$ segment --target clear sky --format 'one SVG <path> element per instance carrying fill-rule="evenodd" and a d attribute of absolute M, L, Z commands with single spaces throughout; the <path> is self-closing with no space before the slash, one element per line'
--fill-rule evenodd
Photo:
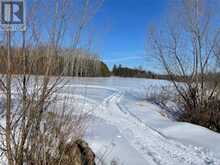
<path fill-rule="evenodd" d="M 105 0 L 103 6 L 98 12 L 93 22 L 98 30 L 97 34 L 98 38 L 97 43 L 98 51 L 105 63 L 107 63 L 110 69 L 112 68 L 113 64 L 122 64 L 123 66 L 136 67 L 141 66 L 146 69 L 151 70 L 155 70 L 154 66 L 152 62 L 146 58 L 146 54 L 145 47 L 147 35 L 147 29 L 150 24 L 153 23 L 159 26 L 159 24 L 168 5 L 168 0 Z"/>
<path fill-rule="evenodd" d="M 91 34 L 86 34 L 82 40 L 88 40 L 89 35 L 91 35 L 92 40 L 94 40 L 94 49 L 93 51 L 99 54 L 104 62 L 105 62 L 111 70 L 114 64 L 131 67 L 137 67 L 141 66 L 147 70 L 157 71 L 157 69 L 153 62 L 146 57 L 146 53 L 148 56 L 151 52 L 146 52 L 145 48 L 147 37 L 147 30 L 149 25 L 153 24 L 157 26 L 160 26 L 164 14 L 168 7 L 169 3 L 176 0 L 104 0 L 102 7 L 98 11 L 93 19 L 90 23 L 88 28 Z M 38 19 L 43 22 L 44 22 L 41 27 L 43 29 L 46 27 L 48 18 L 44 14 L 39 11 Z M 70 45 L 71 40 L 65 39 L 65 45 Z M 45 4 L 49 3 L 53 3 L 53 0 L 48 0 Z M 36 0 L 28 0 L 28 4 Z M 94 2 L 93 0 L 90 2 Z"/>
<path fill-rule="evenodd" d="M 153 56 L 154 54 L 149 47 L 151 47 L 147 43 L 148 36 L 147 35 L 148 27 L 152 25 L 159 27 L 156 29 L 163 29 L 167 22 L 167 19 L 172 19 L 171 15 L 167 18 L 170 7 L 178 5 L 179 0 L 104 0 L 103 4 L 94 17 L 82 35 L 81 34 L 80 46 L 84 47 L 88 46 L 88 42 L 91 38 L 93 44 L 92 51 L 98 54 L 111 70 L 114 64 L 131 67 L 137 67 L 141 66 L 142 68 L 156 72 L 160 72 L 161 67 L 156 64 L 149 56 Z M 81 18 L 77 9 L 81 7 L 82 0 L 74 0 L 80 4 L 77 6 L 78 3 L 73 3 L 73 5 L 68 11 L 72 14 L 77 16 L 69 22 L 68 31 L 69 31 L 62 41 L 64 46 L 68 47 L 68 46 L 72 45 L 72 38 L 71 33 L 74 32 L 74 25 L 78 25 L 77 18 Z M 46 38 L 45 31 L 48 23 L 49 27 L 53 24 L 44 12 L 41 12 L 41 8 L 37 8 L 39 11 L 37 17 L 39 21 L 39 26 L 42 31 L 40 31 L 45 39 Z M 220 0 L 213 0 L 211 1 L 205 1 L 211 4 L 215 12 L 219 13 L 219 8 Z M 45 4 L 44 9 L 48 10 L 48 5 L 54 6 L 54 0 L 41 0 Z M 28 8 L 32 1 L 39 2 L 40 0 L 27 0 Z M 90 0 L 91 5 L 94 5 L 97 0 Z M 215 25 L 220 23 L 219 18 L 214 21 Z M 93 6 L 89 9 L 93 10 Z M 50 27 L 46 30 L 50 31 Z"/>

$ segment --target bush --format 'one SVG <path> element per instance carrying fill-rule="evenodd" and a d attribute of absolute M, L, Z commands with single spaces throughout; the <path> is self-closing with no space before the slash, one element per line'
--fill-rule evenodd
<path fill-rule="evenodd" d="M 189 106 L 184 105 L 184 110 L 185 110 L 179 118 L 180 121 L 189 122 L 195 124 L 197 124 L 210 129 L 217 132 L 220 132 L 220 100 L 214 97 L 205 101 L 204 101 L 203 105 L 199 105 L 199 109 L 193 109 L 194 105 L 190 106 L 193 108 L 189 109 Z"/>

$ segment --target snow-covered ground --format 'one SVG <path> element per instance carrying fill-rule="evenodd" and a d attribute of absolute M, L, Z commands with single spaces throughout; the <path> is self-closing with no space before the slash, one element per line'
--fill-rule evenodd
<path fill-rule="evenodd" d="M 62 95 L 66 95 L 74 97 L 76 101 L 73 101 L 74 106 L 78 106 L 79 110 L 86 111 L 91 111 L 91 119 L 86 134 L 86 138 L 90 145 L 96 153 L 97 157 L 109 165 L 111 161 L 115 161 L 119 164 L 130 165 L 189 165 L 200 165 L 207 164 L 220 165 L 220 134 L 215 133 L 205 128 L 187 123 L 181 123 L 167 118 L 163 109 L 145 100 L 146 93 L 149 91 L 151 86 L 159 86 L 166 85 L 169 83 L 164 81 L 128 78 L 120 78 L 113 77 L 109 78 L 81 78 L 75 79 L 69 78 L 68 84 L 60 91 Z"/>

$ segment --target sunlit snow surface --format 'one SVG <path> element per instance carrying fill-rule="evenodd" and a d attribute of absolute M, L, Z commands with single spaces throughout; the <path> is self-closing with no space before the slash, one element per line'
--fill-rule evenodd
<path fill-rule="evenodd" d="M 167 117 L 171 111 L 164 110 L 155 104 L 146 101 L 146 96 L 150 92 L 161 92 L 161 86 L 169 85 L 169 82 L 165 81 L 130 78 L 119 78 L 115 77 L 105 78 L 65 78 L 68 82 L 57 94 L 62 97 L 65 96 L 72 98 L 69 102 L 70 109 L 73 108 L 80 113 L 83 112 L 90 112 L 91 117 L 89 121 L 85 137 L 88 142 L 97 155 L 97 164 L 99 164 L 100 160 L 110 165 L 112 161 L 125 165 L 220 165 L 220 134 L 215 133 L 205 128 L 187 123 L 176 122 L 172 117 Z"/>
<path fill-rule="evenodd" d="M 79 109 L 84 111 L 88 110 L 91 111 L 91 120 L 86 135 L 87 140 L 96 153 L 98 158 L 108 164 L 112 161 L 116 161 L 120 164 L 129 165 L 177 165 L 196 165 L 211 164 L 220 165 L 220 134 L 215 133 L 205 128 L 187 123 L 181 123 L 167 118 L 166 115 L 162 115 L 163 111 L 160 107 L 145 100 L 147 94 L 153 85 L 155 90 L 159 90 L 161 86 L 170 84 L 166 81 L 163 81 L 131 78 L 120 78 L 113 77 L 109 78 L 67 78 L 69 82 L 60 93 L 74 95 L 78 100 L 71 103 L 77 105 Z"/>

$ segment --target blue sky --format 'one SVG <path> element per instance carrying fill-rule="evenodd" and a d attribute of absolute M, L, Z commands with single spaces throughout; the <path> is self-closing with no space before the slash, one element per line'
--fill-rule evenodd
<path fill-rule="evenodd" d="M 104 62 L 105 62 L 111 70 L 114 64 L 131 67 L 137 67 L 141 66 L 147 70 L 157 71 L 157 68 L 151 59 L 150 59 L 145 56 L 151 54 L 150 49 L 146 54 L 145 48 L 147 37 L 147 29 L 150 24 L 153 24 L 157 26 L 160 26 L 164 14 L 167 8 L 169 3 L 174 0 L 105 0 L 101 8 L 100 8 L 91 22 L 85 34 L 82 38 L 82 42 L 87 42 L 89 35 L 91 35 L 93 42 L 93 51 L 99 54 Z M 44 23 L 44 25 L 39 27 L 43 29 L 42 30 L 46 28 L 48 18 L 40 12 L 38 19 Z M 66 46 L 71 45 L 72 39 L 71 36 L 69 39 L 65 39 L 64 42 Z M 30 0 L 26 2 L 30 3 L 36 0 Z M 45 5 L 49 2 L 54 2 L 49 0 Z M 90 1 L 94 2 L 93 0 Z"/>
<path fill-rule="evenodd" d="M 147 27 L 153 23 L 159 26 L 161 20 L 166 9 L 168 5 L 168 0 L 105 0 L 103 6 L 98 12 L 93 22 L 98 30 L 97 34 L 98 38 L 97 45 L 98 52 L 101 56 L 105 63 L 112 69 L 113 64 L 122 64 L 123 66 L 136 67 L 141 66 L 148 70 L 155 70 L 155 67 L 152 61 L 146 58 L 146 54 L 145 47 L 147 35 Z M 146 53 L 150 54 L 151 52 Z"/>

